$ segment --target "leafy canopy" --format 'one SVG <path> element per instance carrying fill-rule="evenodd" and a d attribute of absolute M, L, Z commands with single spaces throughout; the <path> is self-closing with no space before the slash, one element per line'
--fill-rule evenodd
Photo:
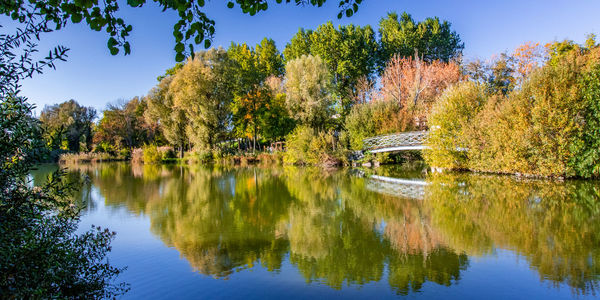
<path fill-rule="evenodd" d="M 93 31 L 105 30 L 109 35 L 107 46 L 112 55 L 117 55 L 122 49 L 126 55 L 131 53 L 131 45 L 127 39 L 133 29 L 132 25 L 127 24 L 124 19 L 117 15 L 123 1 L 113 0 L 82 0 L 78 1 L 62 0 L 47 1 L 43 0 L 13 0 L 0 3 L 0 13 L 22 23 L 35 16 L 40 16 L 48 25 L 48 31 L 59 30 L 69 23 L 78 23 L 85 21 Z M 161 7 L 163 11 L 169 10 L 178 12 L 179 20 L 173 25 L 173 34 L 175 41 L 176 61 L 180 62 L 184 60 L 187 54 L 194 56 L 194 45 L 201 45 L 209 49 L 215 30 L 215 21 L 204 12 L 205 0 L 152 0 Z M 237 4 L 243 12 L 252 15 L 268 9 L 268 0 L 236 0 L 227 2 L 227 7 L 232 8 Z M 337 6 L 341 9 L 337 18 L 350 17 L 356 12 L 362 0 L 341 0 Z M 297 5 L 309 5 L 321 7 L 327 0 L 285 0 L 285 3 L 293 3 Z M 141 7 L 148 1 L 144 0 L 127 0 L 126 5 L 133 7 Z M 284 0 L 275 0 L 280 5 Z"/>

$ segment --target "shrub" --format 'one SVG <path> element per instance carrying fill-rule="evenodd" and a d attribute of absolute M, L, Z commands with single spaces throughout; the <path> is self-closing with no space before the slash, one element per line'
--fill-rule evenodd
<path fill-rule="evenodd" d="M 132 151 L 131 158 L 131 162 L 134 163 L 143 163 L 143 149 L 141 148 L 136 148 Z"/>
<path fill-rule="evenodd" d="M 598 62 L 600 58 L 600 47 L 587 51 L 572 51 L 554 59 L 543 67 L 532 72 L 519 87 L 505 96 L 499 95 L 487 97 L 475 83 L 464 83 L 447 91 L 436 105 L 429 119 L 432 129 L 427 142 L 431 148 L 423 154 L 431 166 L 447 168 L 468 168 L 473 170 L 502 173 L 514 173 L 550 177 L 591 177 L 600 175 L 600 106 L 600 67 Z M 457 152 L 458 148 L 468 149 L 468 152 Z"/>
<path fill-rule="evenodd" d="M 162 151 L 162 160 L 168 161 L 171 160 L 175 160 L 177 157 L 177 155 L 173 149 L 174 148 L 168 147 Z M 161 148 L 163 148 L 162 146 Z"/>
<path fill-rule="evenodd" d="M 484 87 L 474 82 L 462 82 L 447 89 L 433 106 L 432 111 L 428 119 L 430 127 L 430 132 L 426 142 L 429 147 L 423 154 L 424 158 L 428 165 L 435 167 L 453 169 L 462 169 L 467 167 L 467 152 L 460 150 L 465 150 L 468 146 L 468 141 L 465 137 L 465 129 L 476 114 L 486 102 L 486 96 L 484 92 Z"/>
<path fill-rule="evenodd" d="M 403 109 L 397 101 L 391 100 L 378 100 L 363 104 L 355 105 L 347 117 L 346 116 L 345 126 L 348 132 L 351 149 L 360 150 L 363 146 L 363 139 L 374 136 L 384 134 L 411 130 L 415 129 L 412 122 L 412 115 L 410 111 Z"/>
<path fill-rule="evenodd" d="M 64 153 L 59 156 L 58 162 L 62 164 L 68 164 L 89 163 L 104 162 L 120 160 L 120 159 L 107 153 Z"/>
<path fill-rule="evenodd" d="M 306 155 L 307 157 L 314 130 L 307 126 L 297 126 L 291 134 L 286 137 L 286 151 L 284 157 L 284 162 L 290 164 L 304 164 L 308 163 Z"/>
<path fill-rule="evenodd" d="M 149 164 L 160 163 L 162 160 L 162 156 L 156 145 L 146 145 L 143 149 L 143 161 L 145 164 Z"/>
<path fill-rule="evenodd" d="M 103 153 L 108 153 L 112 155 L 115 155 L 117 151 L 116 150 L 115 146 L 107 142 L 101 142 L 97 144 L 96 143 L 94 150 L 94 152 Z"/>
<path fill-rule="evenodd" d="M 305 164 L 331 166 L 344 164 L 348 164 L 347 155 L 345 148 L 340 146 L 333 132 L 319 132 L 315 134 L 314 130 L 306 126 L 299 126 L 286 138 L 287 148 L 283 158 L 285 163 L 294 164 Z"/>
<path fill-rule="evenodd" d="M 593 66 L 580 77 L 578 84 L 580 88 L 582 97 L 586 104 L 585 125 L 584 129 L 581 133 L 576 142 L 572 145 L 574 154 L 570 162 L 571 166 L 579 176 L 586 177 L 600 177 L 600 82 L 600 62 L 596 62 Z"/>
<path fill-rule="evenodd" d="M 121 149 L 119 152 L 120 157 L 124 159 L 130 159 L 131 157 L 131 150 L 128 148 L 123 148 L 125 149 Z"/>

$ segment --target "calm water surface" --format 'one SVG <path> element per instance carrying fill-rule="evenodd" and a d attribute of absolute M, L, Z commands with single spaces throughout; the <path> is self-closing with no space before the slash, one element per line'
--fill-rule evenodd
<path fill-rule="evenodd" d="M 591 299 L 600 296 L 600 185 L 596 182 L 575 181 L 562 183 L 476 175 L 439 175 L 425 178 L 421 173 L 385 167 L 366 174 L 348 170 L 324 171 L 320 169 L 247 167 L 223 168 L 160 166 L 133 166 L 126 163 L 71 166 L 69 177 L 83 186 L 77 196 L 86 207 L 81 227 L 85 229 L 92 224 L 110 228 L 118 233 L 109 258 L 114 265 L 128 267 L 119 279 L 131 284 L 131 291 L 123 298 L 245 298 L 401 298 L 454 299 L 475 298 L 498 299 Z M 38 183 L 57 166 L 43 166 L 32 175 Z M 391 182 L 373 179 L 372 175 L 400 178 L 407 181 Z"/>

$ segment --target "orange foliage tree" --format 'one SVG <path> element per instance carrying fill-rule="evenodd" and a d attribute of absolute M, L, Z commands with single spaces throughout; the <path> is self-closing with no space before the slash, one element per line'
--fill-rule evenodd
<path fill-rule="evenodd" d="M 515 50 L 512 56 L 514 59 L 514 65 L 515 77 L 522 80 L 523 79 L 534 70 L 542 66 L 545 62 L 547 58 L 547 51 L 546 47 L 541 46 L 540 43 L 527 42 L 522 45 L 518 46 Z"/>
<path fill-rule="evenodd" d="M 423 129 L 427 127 L 426 122 L 426 117 L 432 105 L 442 92 L 449 86 L 461 80 L 461 74 L 459 65 L 455 62 L 445 62 L 437 60 L 430 62 L 425 62 L 417 55 L 407 58 L 396 55 L 388 62 L 381 79 L 381 95 L 384 100 L 390 100 L 398 102 L 402 109 L 401 113 L 408 114 L 410 118 L 414 120 L 416 129 Z"/>

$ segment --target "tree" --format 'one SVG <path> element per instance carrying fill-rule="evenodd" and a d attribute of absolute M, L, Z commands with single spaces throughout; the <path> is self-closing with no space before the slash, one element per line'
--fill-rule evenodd
<path fill-rule="evenodd" d="M 216 143 L 224 139 L 231 119 L 230 106 L 233 95 L 233 86 L 230 79 L 234 70 L 231 62 L 228 58 L 227 52 L 221 48 L 213 49 L 206 51 L 198 52 L 193 59 L 189 59 L 183 67 L 174 75 L 168 93 L 172 96 L 174 108 L 183 111 L 187 119 L 186 132 L 194 146 L 204 149 L 213 149 Z"/>
<path fill-rule="evenodd" d="M 245 44 L 232 44 L 227 52 L 228 56 L 232 63 L 235 70 L 235 81 L 234 96 L 232 108 L 233 118 L 233 124 L 237 135 L 244 137 L 252 137 L 256 149 L 256 141 L 259 133 L 264 127 L 261 120 L 265 120 L 264 115 L 268 109 L 273 96 L 266 81 L 268 77 L 277 78 L 283 74 L 283 57 L 277 49 L 273 40 L 265 38 L 254 49 Z"/>
<path fill-rule="evenodd" d="M 0 114 L 0 159 L 2 166 L 0 170 L 0 208 L 0 293 L 3 298 L 27 298 L 36 297 L 59 298 L 113 298 L 127 291 L 127 286 L 114 283 L 114 279 L 123 270 L 112 267 L 106 259 L 114 232 L 93 227 L 90 231 L 78 233 L 78 218 L 80 206 L 72 201 L 72 189 L 64 180 L 62 172 L 56 172 L 49 178 L 47 183 L 33 188 L 29 175 L 34 165 L 40 160 L 45 146 L 42 140 L 39 121 L 32 117 L 32 106 L 28 104 L 26 98 L 19 96 L 19 81 L 41 71 L 46 67 L 53 67 L 55 61 L 65 59 L 67 49 L 59 47 L 44 60 L 34 60 L 31 55 L 37 51 L 34 39 L 46 31 L 46 23 L 37 16 L 32 16 L 23 28 L 18 28 L 16 34 L 0 35 Z"/>
<path fill-rule="evenodd" d="M 92 137 L 92 127 L 93 121 L 96 116 L 96 112 L 94 108 L 90 107 L 84 107 L 78 104 L 75 100 L 71 100 L 52 106 L 46 106 L 40 115 L 40 119 L 46 131 L 53 137 L 50 138 L 56 138 L 52 135 L 61 134 L 65 136 L 58 139 L 66 143 L 66 149 L 79 153 L 81 142 L 85 145 L 87 150 L 91 149 Z"/>
<path fill-rule="evenodd" d="M 265 78 L 261 78 L 263 82 L 267 77 L 272 76 L 282 76 L 284 72 L 285 66 L 283 61 L 283 57 L 277 48 L 275 43 L 272 39 L 264 38 L 260 43 L 256 45 L 255 50 L 255 55 L 256 53 L 258 63 L 257 66 L 261 74 Z"/>
<path fill-rule="evenodd" d="M 51 25 L 46 30 L 52 31 L 52 27 L 58 30 L 71 23 L 79 23 L 84 20 L 92 30 L 97 31 L 105 30 L 110 36 L 107 45 L 112 55 L 116 55 L 122 49 L 126 55 L 130 54 L 131 48 L 127 38 L 133 29 L 131 25 L 126 24 L 124 20 L 116 15 L 119 9 L 119 0 L 93 1 L 78 1 L 60 0 L 54 1 L 32 0 L 30 1 L 5 1 L 0 4 L 0 13 L 21 23 L 25 23 L 27 19 L 34 15 L 39 16 Z M 195 1 L 191 0 L 174 1 L 164 0 L 154 0 L 164 11 L 169 10 L 178 12 L 179 19 L 174 26 L 173 34 L 175 42 L 176 61 L 180 62 L 185 59 L 186 54 L 194 55 L 194 45 L 202 44 L 206 48 L 210 48 L 212 38 L 215 32 L 215 22 L 206 15 L 203 8 L 205 4 L 204 0 Z M 227 7 L 232 8 L 237 4 L 243 12 L 252 15 L 268 9 L 267 0 L 232 0 L 227 2 Z M 340 20 L 345 14 L 348 18 L 356 13 L 362 0 L 347 0 L 339 3 L 340 11 L 337 16 Z M 298 5 L 305 5 L 322 6 L 327 0 L 285 0 L 285 3 L 294 3 Z M 148 0 L 128 0 L 127 5 L 131 7 L 142 7 Z M 284 0 L 277 0 L 281 4 Z"/>
<path fill-rule="evenodd" d="M 436 60 L 447 62 L 460 56 L 464 47 L 458 34 L 451 29 L 451 24 L 447 21 L 442 21 L 437 17 L 425 19 L 423 22 L 415 22 L 409 14 L 405 12 L 398 19 L 397 13 L 389 13 L 387 18 L 382 18 L 379 24 L 380 46 L 380 61 L 379 65 L 382 71 L 386 62 L 395 55 L 406 57 L 412 56 L 416 51 L 422 56 L 423 60 L 430 62 Z"/>
<path fill-rule="evenodd" d="M 159 82 L 157 86 L 152 89 L 146 97 L 148 107 L 144 114 L 145 119 L 147 124 L 158 124 L 158 127 L 166 140 L 177 148 L 181 159 L 185 149 L 189 144 L 189 139 L 186 130 L 186 126 L 188 122 L 186 114 L 180 107 L 176 107 L 173 99 L 173 95 L 169 93 L 169 88 L 173 80 L 173 76 L 167 76 Z"/>
<path fill-rule="evenodd" d="M 290 115 L 286 107 L 286 94 L 271 92 L 270 102 L 267 105 L 267 109 L 259 118 L 259 125 L 262 130 L 262 136 L 267 140 L 274 141 L 281 140 L 294 129 L 295 125 L 294 119 Z"/>
<path fill-rule="evenodd" d="M 321 25 L 314 31 L 301 29 L 286 46 L 284 53 L 287 62 L 303 55 L 309 55 L 318 56 L 323 60 L 332 76 L 332 81 L 334 85 L 336 96 L 340 97 L 339 111 L 343 117 L 348 113 L 353 103 L 353 99 L 357 92 L 357 82 L 362 79 L 371 80 L 376 64 L 377 43 L 373 29 L 369 26 L 362 27 L 353 25 L 340 26 L 336 27 L 330 22 Z"/>
<path fill-rule="evenodd" d="M 333 99 L 331 95 L 332 84 L 330 75 L 324 61 L 321 58 L 310 55 L 304 55 L 296 59 L 289 61 L 286 66 L 286 79 L 285 84 L 287 93 L 286 98 L 286 105 L 291 115 L 300 123 L 310 126 L 316 131 L 324 129 L 331 117 L 333 112 Z"/>
<path fill-rule="evenodd" d="M 382 95 L 385 100 L 389 100 L 396 101 L 400 106 L 402 113 L 407 114 L 407 118 L 402 118 L 410 123 L 408 128 L 415 129 L 423 129 L 427 127 L 425 119 L 429 112 L 432 105 L 444 91 L 448 87 L 458 82 L 462 76 L 458 64 L 451 62 L 445 62 L 438 60 L 427 62 L 423 60 L 417 55 L 413 58 L 404 58 L 399 55 L 395 55 L 388 63 L 383 73 L 381 81 L 381 89 Z"/>
<path fill-rule="evenodd" d="M 152 126 L 146 123 L 144 119 L 144 112 L 146 109 L 146 100 L 135 97 L 129 101 L 115 104 L 109 104 L 96 128 L 93 142 L 97 144 L 103 142 L 120 147 L 124 147 L 130 149 L 134 147 L 138 147 L 150 141 L 154 134 Z"/>
<path fill-rule="evenodd" d="M 256 142 L 259 131 L 259 127 L 261 126 L 261 117 L 265 114 L 269 107 L 270 98 L 270 91 L 263 89 L 256 89 L 243 96 L 236 96 L 233 101 L 232 109 L 234 126 L 238 132 L 236 133 L 240 136 L 253 138 L 253 148 L 256 149 Z"/>

